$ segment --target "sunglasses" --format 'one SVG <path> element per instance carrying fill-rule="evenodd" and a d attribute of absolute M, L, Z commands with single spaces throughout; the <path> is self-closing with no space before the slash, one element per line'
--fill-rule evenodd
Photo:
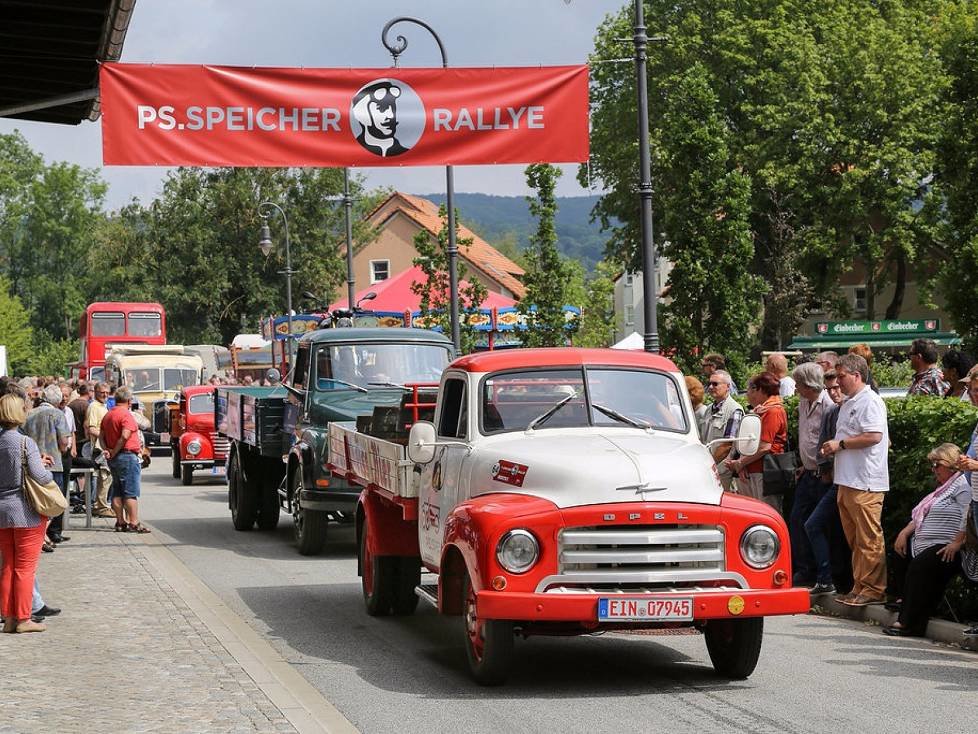
<path fill-rule="evenodd" d="M 709 383 L 708 381 L 708 386 L 714 387 L 719 386 L 726 383 L 711 381 Z"/>

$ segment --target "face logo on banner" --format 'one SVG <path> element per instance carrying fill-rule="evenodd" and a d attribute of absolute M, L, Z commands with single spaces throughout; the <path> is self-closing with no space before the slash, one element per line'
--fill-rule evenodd
<path fill-rule="evenodd" d="M 363 87 L 354 95 L 351 106 L 352 130 L 358 143 L 366 150 L 380 157 L 393 157 L 409 151 L 419 140 L 424 130 L 425 110 L 420 98 L 411 87 L 399 80 L 385 78 L 373 81 Z"/>

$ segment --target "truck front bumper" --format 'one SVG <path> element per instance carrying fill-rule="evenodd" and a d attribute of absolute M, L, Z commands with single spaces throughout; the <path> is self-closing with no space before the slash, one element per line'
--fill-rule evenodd
<path fill-rule="evenodd" d="M 630 596 L 626 594 L 593 594 L 512 592 L 484 590 L 477 593 L 477 615 L 483 619 L 523 621 L 597 623 L 599 598 L 613 598 Z M 693 621 L 716 619 L 730 619 L 806 613 L 810 610 L 810 596 L 807 588 L 785 588 L 787 589 L 740 590 L 669 592 L 635 596 L 659 598 L 693 598 Z M 630 626 L 656 626 L 675 623 L 634 621 L 625 623 Z"/>

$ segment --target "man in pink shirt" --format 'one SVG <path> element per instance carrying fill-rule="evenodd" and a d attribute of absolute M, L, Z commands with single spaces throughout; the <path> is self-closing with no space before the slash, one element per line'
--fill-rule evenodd
<path fill-rule="evenodd" d="M 123 384 L 115 391 L 115 406 L 101 421 L 100 440 L 112 474 L 112 507 L 116 515 L 115 531 L 146 533 L 151 532 L 139 522 L 138 511 L 141 472 L 139 428 L 130 410 L 131 389 Z"/>

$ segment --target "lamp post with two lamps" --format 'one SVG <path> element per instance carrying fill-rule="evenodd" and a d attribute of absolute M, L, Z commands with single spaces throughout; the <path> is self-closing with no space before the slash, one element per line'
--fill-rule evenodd
<path fill-rule="evenodd" d="M 259 204 L 258 210 L 262 220 L 259 244 L 260 251 L 267 257 L 274 246 L 272 241 L 268 224 L 268 217 L 272 209 L 276 210 L 282 217 L 285 229 L 285 249 L 286 263 L 285 270 L 277 272 L 286 276 L 286 292 L 287 326 L 288 330 L 287 339 L 287 350 L 289 361 L 291 361 L 293 336 L 292 329 L 292 278 L 293 272 L 291 264 L 289 232 L 287 216 L 282 208 L 273 202 L 265 201 Z"/>

